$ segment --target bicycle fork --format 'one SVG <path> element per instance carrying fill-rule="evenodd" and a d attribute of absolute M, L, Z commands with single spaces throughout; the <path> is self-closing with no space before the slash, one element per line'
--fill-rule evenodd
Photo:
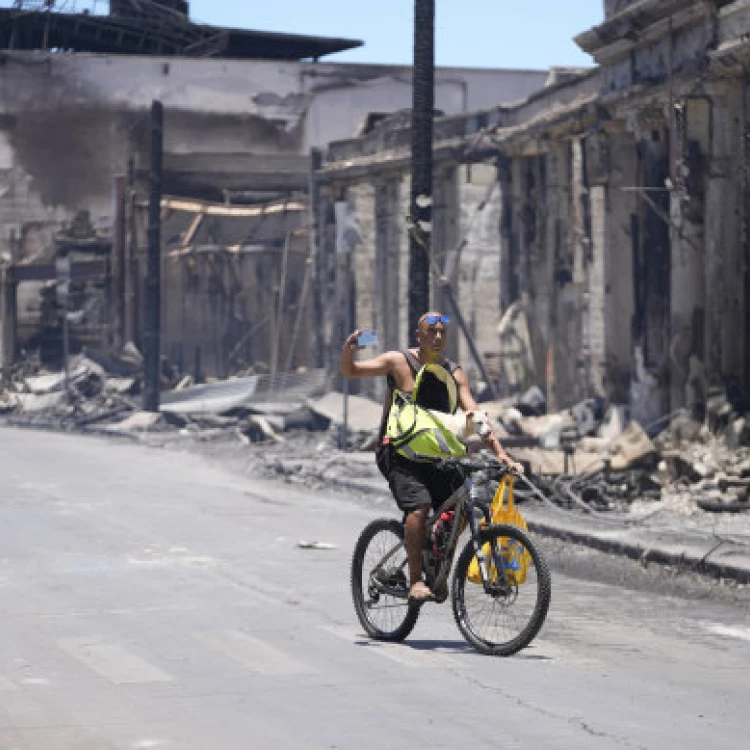
<path fill-rule="evenodd" d="M 467 514 L 471 532 L 471 537 L 485 592 L 490 593 L 491 587 L 493 583 L 488 564 L 488 558 L 478 537 L 483 525 L 489 526 L 491 522 L 488 513 L 484 513 L 484 521 L 479 524 L 473 509 L 479 505 L 479 492 L 470 477 L 466 482 L 470 484 Z M 494 563 L 495 569 L 498 573 L 499 580 L 500 574 L 504 569 L 504 562 L 499 551 L 492 544 L 491 551 L 491 562 Z"/>

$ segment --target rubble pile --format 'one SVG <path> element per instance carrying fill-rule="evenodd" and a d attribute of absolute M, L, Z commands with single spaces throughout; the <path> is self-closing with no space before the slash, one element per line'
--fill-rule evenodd
<path fill-rule="evenodd" d="M 31 357 L 12 370 L 8 379 L 0 392 L 0 410 L 10 424 L 24 424 L 30 426 L 50 426 L 65 429 L 81 429 L 92 425 L 113 423 L 138 409 L 136 397 L 140 390 L 142 360 L 136 359 L 137 350 L 129 346 L 113 364 L 114 373 L 109 373 L 101 363 L 84 354 L 69 357 L 67 372 L 48 372 Z"/>
<path fill-rule="evenodd" d="M 281 440 L 280 434 L 290 430 L 327 430 L 330 424 L 329 408 L 322 401 L 320 410 L 310 401 L 324 394 L 327 379 L 323 371 L 269 374 L 251 369 L 225 380 L 195 384 L 191 376 L 179 373 L 162 359 L 160 410 L 157 414 L 141 411 L 144 361 L 136 346 L 129 342 L 115 357 L 107 359 L 85 353 L 69 357 L 66 371 L 48 371 L 33 354 L 26 357 L 10 370 L 0 391 L 0 413 L 9 425 L 130 435 L 136 437 L 163 435 L 174 438 L 184 436 L 207 440 L 225 433 L 236 435 L 245 443 Z"/>
<path fill-rule="evenodd" d="M 522 397 L 515 406 L 504 405 L 496 414 L 499 428 L 505 430 L 504 442 L 526 465 L 529 474 L 547 497 L 562 507 L 604 511 L 627 511 L 631 504 L 667 500 L 682 506 L 683 511 L 735 512 L 750 511 L 750 409 L 737 394 L 727 388 L 715 391 L 709 398 L 702 421 L 686 410 L 679 410 L 644 427 L 628 418 L 627 408 L 591 399 L 558 413 L 541 414 L 544 405 L 536 404 L 536 414 L 523 409 L 530 399 Z M 533 437 L 538 444 L 535 448 L 512 447 L 519 436 Z"/>
<path fill-rule="evenodd" d="M 334 478 L 341 481 L 354 466 L 358 477 L 378 477 L 372 455 L 383 406 L 367 398 L 333 392 L 325 371 L 270 374 L 252 371 L 221 381 L 195 384 L 192 379 L 163 366 L 160 413 L 140 411 L 143 360 L 135 345 L 129 344 L 115 357 L 106 361 L 82 354 L 70 358 L 67 373 L 45 371 L 30 357 L 14 368 L 0 395 L 0 412 L 10 424 L 124 435 L 167 441 L 217 442 L 224 451 L 228 440 L 254 457 L 256 470 L 265 476 L 281 476 L 315 486 Z M 630 418 L 627 407 L 590 398 L 560 412 L 548 413 L 543 393 L 536 386 L 519 397 L 482 403 L 505 447 L 525 465 L 527 475 L 549 500 L 562 508 L 590 512 L 647 512 L 660 503 L 684 514 L 750 511 L 750 408 L 731 387 L 709 393 L 703 415 L 683 409 L 644 427 Z M 520 501 L 534 494 L 519 481 L 516 489 Z"/>

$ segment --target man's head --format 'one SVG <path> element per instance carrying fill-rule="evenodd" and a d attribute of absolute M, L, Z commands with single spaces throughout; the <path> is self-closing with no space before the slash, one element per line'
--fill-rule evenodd
<path fill-rule="evenodd" d="M 436 360 L 441 357 L 447 343 L 447 334 L 450 318 L 446 315 L 432 311 L 424 314 L 420 317 L 416 334 L 416 339 L 424 360 Z"/>

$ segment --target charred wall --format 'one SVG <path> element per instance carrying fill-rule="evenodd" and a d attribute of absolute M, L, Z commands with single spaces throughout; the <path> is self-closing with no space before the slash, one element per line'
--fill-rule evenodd
<path fill-rule="evenodd" d="M 695 409 L 696 382 L 715 387 L 731 382 L 750 392 L 750 306 L 748 147 L 750 124 L 747 67 L 750 62 L 750 15 L 744 2 L 712 4 L 681 0 L 607 3 L 605 23 L 578 38 L 602 65 L 596 72 L 534 95 L 517 107 L 500 107 L 461 118 L 436 119 L 435 226 L 441 232 L 434 252 L 445 253 L 443 237 L 456 225 L 463 239 L 466 219 L 483 203 L 479 192 L 458 180 L 457 205 L 446 200 L 442 174 L 467 174 L 479 161 L 496 168 L 497 191 L 491 212 L 494 229 L 483 243 L 473 236 L 470 247 L 486 246 L 485 265 L 467 244 L 454 269 L 460 300 L 475 337 L 518 365 L 511 388 L 534 382 L 544 387 L 550 408 L 561 408 L 597 394 L 631 406 L 633 415 L 646 426 L 679 406 Z M 331 184 L 377 180 L 386 169 L 409 176 L 402 145 L 408 142 L 408 124 L 393 121 L 367 137 L 332 146 L 321 176 Z M 397 230 L 384 199 L 378 205 L 378 233 L 385 237 Z M 637 32 L 623 35 L 625 18 L 638 25 Z M 527 341 L 505 346 L 502 335 Z M 481 157 L 472 152 L 482 142 Z"/>

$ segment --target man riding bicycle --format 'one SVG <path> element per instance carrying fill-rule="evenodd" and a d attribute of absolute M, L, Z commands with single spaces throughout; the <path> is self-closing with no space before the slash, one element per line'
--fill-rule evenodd
<path fill-rule="evenodd" d="M 402 351 L 388 351 L 370 359 L 355 361 L 354 352 L 362 348 L 357 342 L 361 330 L 354 331 L 345 340 L 340 360 L 340 372 L 345 377 L 373 377 L 385 375 L 388 383 L 383 416 L 378 437 L 377 464 L 387 481 L 398 506 L 405 514 L 405 540 L 410 576 L 410 600 L 422 603 L 433 599 L 433 593 L 422 579 L 422 552 L 425 542 L 425 524 L 430 508 L 441 505 L 464 480 L 455 469 L 445 469 L 432 463 L 411 460 L 396 452 L 385 436 L 387 419 L 394 389 L 406 394 L 412 394 L 417 374 L 424 365 L 439 364 L 452 374 L 458 388 L 458 401 L 468 418 L 476 423 L 484 444 L 491 449 L 499 461 L 508 465 L 515 471 L 523 471 L 521 465 L 511 459 L 502 447 L 472 395 L 467 377 L 459 365 L 444 357 L 450 318 L 434 311 L 421 315 L 416 332 L 417 347 Z M 438 392 L 424 400 L 420 399 L 420 407 L 441 410 L 443 400 Z"/>

